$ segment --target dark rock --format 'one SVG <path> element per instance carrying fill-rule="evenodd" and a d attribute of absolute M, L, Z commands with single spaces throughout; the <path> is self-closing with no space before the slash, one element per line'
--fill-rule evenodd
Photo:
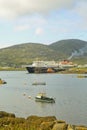
<path fill-rule="evenodd" d="M 0 118 L 7 117 L 11 117 L 15 118 L 15 114 L 11 113 L 3 112 L 5 111 L 0 111 Z"/>

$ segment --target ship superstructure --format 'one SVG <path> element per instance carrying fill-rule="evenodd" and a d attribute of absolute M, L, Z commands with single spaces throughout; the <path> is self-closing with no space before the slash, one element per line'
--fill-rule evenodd
<path fill-rule="evenodd" d="M 29 73 L 53 73 L 58 71 L 59 67 L 58 63 L 54 61 L 35 61 L 31 64 L 33 65 L 30 65 L 26 66 L 26 70 L 27 69 Z"/>
<path fill-rule="evenodd" d="M 42 61 L 35 61 L 30 65 L 25 66 L 29 73 L 55 73 L 59 71 L 63 71 L 72 67 L 76 67 L 77 65 L 78 64 L 73 64 L 73 63 L 67 60 L 59 61 L 61 62 L 51 61 L 44 61 L 40 60 Z"/>

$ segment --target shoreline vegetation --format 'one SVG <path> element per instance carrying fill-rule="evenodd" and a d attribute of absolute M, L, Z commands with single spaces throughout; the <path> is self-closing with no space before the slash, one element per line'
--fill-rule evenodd
<path fill-rule="evenodd" d="M 0 130 L 87 130 L 87 126 L 81 125 L 76 125 L 68 124 L 63 120 L 59 120 L 55 118 L 57 117 L 53 116 L 39 117 L 40 116 L 33 115 L 26 118 L 16 117 L 15 114 L 11 113 L 3 112 L 5 111 L 0 111 Z"/>
<path fill-rule="evenodd" d="M 59 73 L 70 74 L 87 74 L 87 67 L 81 67 L 79 68 L 71 68 L 67 69 L 64 71 L 63 71 Z"/>
<path fill-rule="evenodd" d="M 68 68 L 63 71 L 60 71 L 56 73 L 69 74 L 87 74 L 87 67 L 83 67 L 77 68 L 79 67 L 75 67 L 73 68 L 69 68 L 68 70 Z M 0 71 L 27 71 L 26 68 L 18 67 L 20 68 L 12 67 L 0 67 Z"/>
<path fill-rule="evenodd" d="M 15 67 L 0 67 L 0 71 L 25 71 L 26 69 L 27 68 L 17 67 L 19 68 Z"/>

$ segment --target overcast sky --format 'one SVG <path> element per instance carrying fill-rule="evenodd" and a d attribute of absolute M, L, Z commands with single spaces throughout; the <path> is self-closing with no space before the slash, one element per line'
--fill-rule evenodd
<path fill-rule="evenodd" d="M 37 43 L 50 44 L 57 41 L 67 39 L 79 39 L 87 41 L 87 0 L 0 0 L 0 48 L 10 46 L 17 44 L 31 42 Z"/>

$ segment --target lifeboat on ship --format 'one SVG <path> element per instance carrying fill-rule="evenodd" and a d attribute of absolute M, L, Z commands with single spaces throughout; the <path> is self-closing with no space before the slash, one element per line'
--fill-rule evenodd
<path fill-rule="evenodd" d="M 48 68 L 47 71 L 47 73 L 54 73 L 54 70 L 52 68 Z"/>

